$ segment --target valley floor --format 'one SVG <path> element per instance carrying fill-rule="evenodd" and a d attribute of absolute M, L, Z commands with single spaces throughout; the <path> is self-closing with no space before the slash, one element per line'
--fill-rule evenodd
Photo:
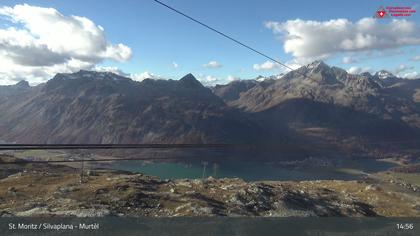
<path fill-rule="evenodd" d="M 106 216 L 149 216 L 153 217 L 176 216 L 343 216 L 376 216 L 397 217 L 420 216 L 420 195 L 418 183 L 419 173 L 396 173 L 389 171 L 367 176 L 363 180 L 351 181 L 326 180 L 320 181 L 262 181 L 248 182 L 235 178 L 216 179 L 212 178 L 190 180 L 186 179 L 164 180 L 149 176 L 127 172 L 99 169 L 90 171 L 89 176 L 85 176 L 84 183 L 80 183 L 79 171 L 73 167 L 32 164 L 6 164 L 15 157 L 7 156 L 0 156 L 0 216 L 77 216 L 81 217 Z"/>

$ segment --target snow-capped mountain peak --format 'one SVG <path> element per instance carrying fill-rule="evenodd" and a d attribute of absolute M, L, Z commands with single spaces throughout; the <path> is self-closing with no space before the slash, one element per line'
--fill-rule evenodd
<path fill-rule="evenodd" d="M 391 72 L 384 70 L 380 70 L 382 71 L 378 71 L 376 74 L 379 79 L 386 79 L 390 78 L 395 77 Z"/>

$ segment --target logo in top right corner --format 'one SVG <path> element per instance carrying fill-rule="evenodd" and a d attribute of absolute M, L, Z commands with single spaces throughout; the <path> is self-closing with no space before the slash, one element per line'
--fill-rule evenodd
<path fill-rule="evenodd" d="M 386 9 L 384 7 L 380 7 L 376 12 L 374 17 L 377 18 L 383 18 L 387 16 L 388 16 L 387 13 Z"/>
<path fill-rule="evenodd" d="M 379 18 L 379 19 L 391 17 L 409 17 L 416 13 L 416 9 L 412 8 L 414 7 L 404 6 L 388 6 L 385 8 L 382 6 L 378 8 L 375 13 L 374 18 Z"/>

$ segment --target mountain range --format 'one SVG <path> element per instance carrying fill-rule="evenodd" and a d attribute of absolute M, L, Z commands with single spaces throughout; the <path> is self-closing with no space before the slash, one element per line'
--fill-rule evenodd
<path fill-rule="evenodd" d="M 323 139 L 327 142 L 338 139 L 347 140 L 353 138 L 378 141 L 385 140 L 406 140 L 420 137 L 420 79 L 411 80 L 399 78 L 386 71 L 380 71 L 375 74 L 366 73 L 355 75 L 337 67 L 331 67 L 321 61 L 317 61 L 283 75 L 251 80 L 238 80 L 228 84 L 205 88 L 191 73 L 178 80 L 159 80 L 147 79 L 139 82 L 108 72 L 81 71 L 69 74 L 58 74 L 46 83 L 31 87 L 25 80 L 10 86 L 0 86 L 0 140 L 19 143 L 286 143 L 291 142 L 304 143 L 310 140 Z"/>
<path fill-rule="evenodd" d="M 1 89 L 0 121 L 1 139 L 21 143 L 155 143 L 200 143 L 229 142 L 252 142 L 264 133 L 262 129 L 240 111 L 226 105 L 223 100 L 212 93 L 210 89 L 205 87 L 190 74 L 179 80 L 155 80 L 149 79 L 139 82 L 110 73 L 81 71 L 71 74 L 58 74 L 46 83 L 35 87 L 30 87 L 23 82 L 13 86 L 8 86 Z"/>
<path fill-rule="evenodd" d="M 373 75 L 366 73 L 358 75 L 350 74 L 338 67 L 331 67 L 319 60 L 282 76 L 280 80 L 268 78 L 259 82 L 255 80 L 247 81 L 235 81 L 229 84 L 215 86 L 212 91 L 220 97 L 230 106 L 255 114 L 261 114 L 275 121 L 307 127 L 329 127 L 338 130 L 346 131 L 358 136 L 362 135 L 380 138 L 405 138 L 416 136 L 420 127 L 420 79 L 410 80 L 399 78 L 386 71 L 380 71 Z"/>

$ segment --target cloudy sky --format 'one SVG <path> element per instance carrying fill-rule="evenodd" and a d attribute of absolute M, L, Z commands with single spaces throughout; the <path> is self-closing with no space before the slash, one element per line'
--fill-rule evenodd
<path fill-rule="evenodd" d="M 281 74 L 285 69 L 248 50 L 243 48 L 149 0 L 103 0 L 45 0 L 23 1 L 1 0 L 0 5 L 0 84 L 12 84 L 24 79 L 33 84 L 43 83 L 58 72 L 73 72 L 83 69 L 111 71 L 129 76 L 137 80 L 149 77 L 177 79 L 190 71 L 206 84 L 223 83 L 238 79 L 249 79 L 261 75 Z M 335 1 L 289 1 L 261 0 L 235 1 L 211 0 L 206 1 L 184 0 L 161 0 L 180 10 L 295 68 L 320 58 L 331 65 L 342 67 L 352 73 L 385 69 L 403 77 L 412 78 L 420 75 L 420 12 L 408 17 L 389 17 L 385 19 L 376 19 L 372 17 L 380 6 L 409 6 L 418 10 L 419 5 L 417 0 L 397 0 L 391 1 L 369 0 Z"/>

